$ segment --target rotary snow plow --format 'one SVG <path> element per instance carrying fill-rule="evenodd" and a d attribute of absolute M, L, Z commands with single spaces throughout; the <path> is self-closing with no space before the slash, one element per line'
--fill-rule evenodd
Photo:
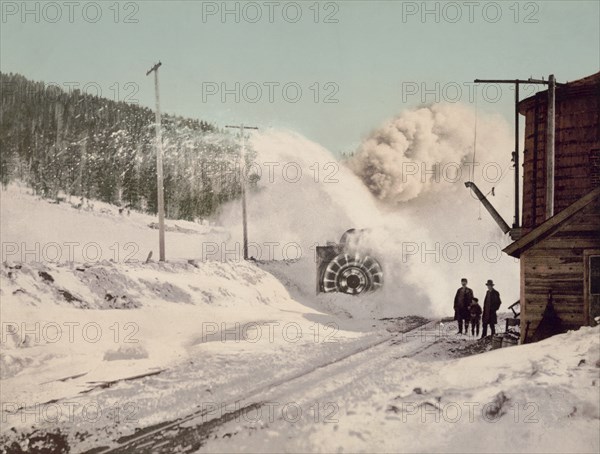
<path fill-rule="evenodd" d="M 383 270 L 378 260 L 372 255 L 370 251 L 360 246 L 360 237 L 364 234 L 365 230 L 350 229 L 343 234 L 339 243 L 328 242 L 326 246 L 317 246 L 317 293 L 328 293 L 335 292 L 355 295 L 379 289 L 383 284 Z"/>

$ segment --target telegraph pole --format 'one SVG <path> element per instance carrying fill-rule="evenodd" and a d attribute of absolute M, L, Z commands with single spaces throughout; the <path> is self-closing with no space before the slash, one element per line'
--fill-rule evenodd
<path fill-rule="evenodd" d="M 86 136 L 78 143 L 82 143 L 81 149 L 81 153 L 79 169 L 80 196 L 80 204 L 79 209 L 82 210 L 84 201 L 84 170 L 86 163 L 87 157 L 87 153 L 88 131 L 86 128 Z"/>
<path fill-rule="evenodd" d="M 159 236 L 159 261 L 165 261 L 165 240 L 164 217 L 164 195 L 163 172 L 163 153 L 162 144 L 161 119 L 158 74 L 158 69 L 162 64 L 160 61 L 146 72 L 147 77 L 151 72 L 154 72 L 156 107 L 155 119 L 156 141 L 157 177 L 158 210 Z"/>
<path fill-rule="evenodd" d="M 251 129 L 258 130 L 258 127 L 245 126 L 242 124 L 240 125 L 226 125 L 225 128 L 231 128 L 240 129 L 241 143 L 241 147 L 240 158 L 241 162 L 240 171 L 241 191 L 242 199 L 242 212 L 243 234 L 243 254 L 244 260 L 248 260 L 248 242 L 247 219 L 246 194 L 246 176 L 244 171 L 245 167 L 245 142 L 244 129 Z"/>

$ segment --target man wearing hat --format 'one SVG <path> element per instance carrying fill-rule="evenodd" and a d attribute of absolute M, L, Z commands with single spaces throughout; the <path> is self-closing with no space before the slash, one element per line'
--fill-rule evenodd
<path fill-rule="evenodd" d="M 468 326 L 470 318 L 469 310 L 473 297 L 473 293 L 471 289 L 466 286 L 468 282 L 466 278 L 461 278 L 461 286 L 457 291 L 454 300 L 454 306 L 455 314 L 454 319 L 458 321 L 458 328 L 459 330 L 457 334 L 462 334 L 463 330 L 463 323 L 464 321 L 465 334 L 468 334 Z"/>
<path fill-rule="evenodd" d="M 494 282 L 490 279 L 486 282 L 487 290 L 484 302 L 482 318 L 482 338 L 486 337 L 487 332 L 488 323 L 491 329 L 491 334 L 495 335 L 495 325 L 497 322 L 497 317 L 496 312 L 499 308 L 501 304 L 500 296 L 498 291 L 494 289 Z"/>

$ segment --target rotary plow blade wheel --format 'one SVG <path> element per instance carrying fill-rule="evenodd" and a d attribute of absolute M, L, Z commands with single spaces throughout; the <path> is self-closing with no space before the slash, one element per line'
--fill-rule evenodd
<path fill-rule="evenodd" d="M 383 285 L 383 272 L 379 263 L 372 257 L 366 255 L 342 253 L 336 256 L 327 266 L 324 273 L 323 282 L 323 288 L 324 292 L 338 292 L 356 295 L 368 291 L 375 290 Z"/>

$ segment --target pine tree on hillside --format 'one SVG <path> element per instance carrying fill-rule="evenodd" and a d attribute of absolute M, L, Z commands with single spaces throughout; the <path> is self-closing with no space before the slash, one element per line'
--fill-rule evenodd
<path fill-rule="evenodd" d="M 56 199 L 60 192 L 80 200 L 81 207 L 85 199 L 97 199 L 127 208 L 156 213 L 156 160 L 154 118 L 152 110 L 141 106 L 105 99 L 75 90 L 67 92 L 56 86 L 31 81 L 18 74 L 0 73 L 1 100 L 0 111 L 0 183 L 5 186 L 11 181 L 18 179 L 23 181 L 41 196 Z M 190 219 L 214 215 L 222 204 L 239 196 L 241 191 L 239 178 L 229 172 L 238 158 L 239 146 L 235 137 L 207 122 L 177 116 L 163 115 L 163 137 L 166 211 L 168 217 Z M 248 154 L 252 159 L 252 149 Z"/>

